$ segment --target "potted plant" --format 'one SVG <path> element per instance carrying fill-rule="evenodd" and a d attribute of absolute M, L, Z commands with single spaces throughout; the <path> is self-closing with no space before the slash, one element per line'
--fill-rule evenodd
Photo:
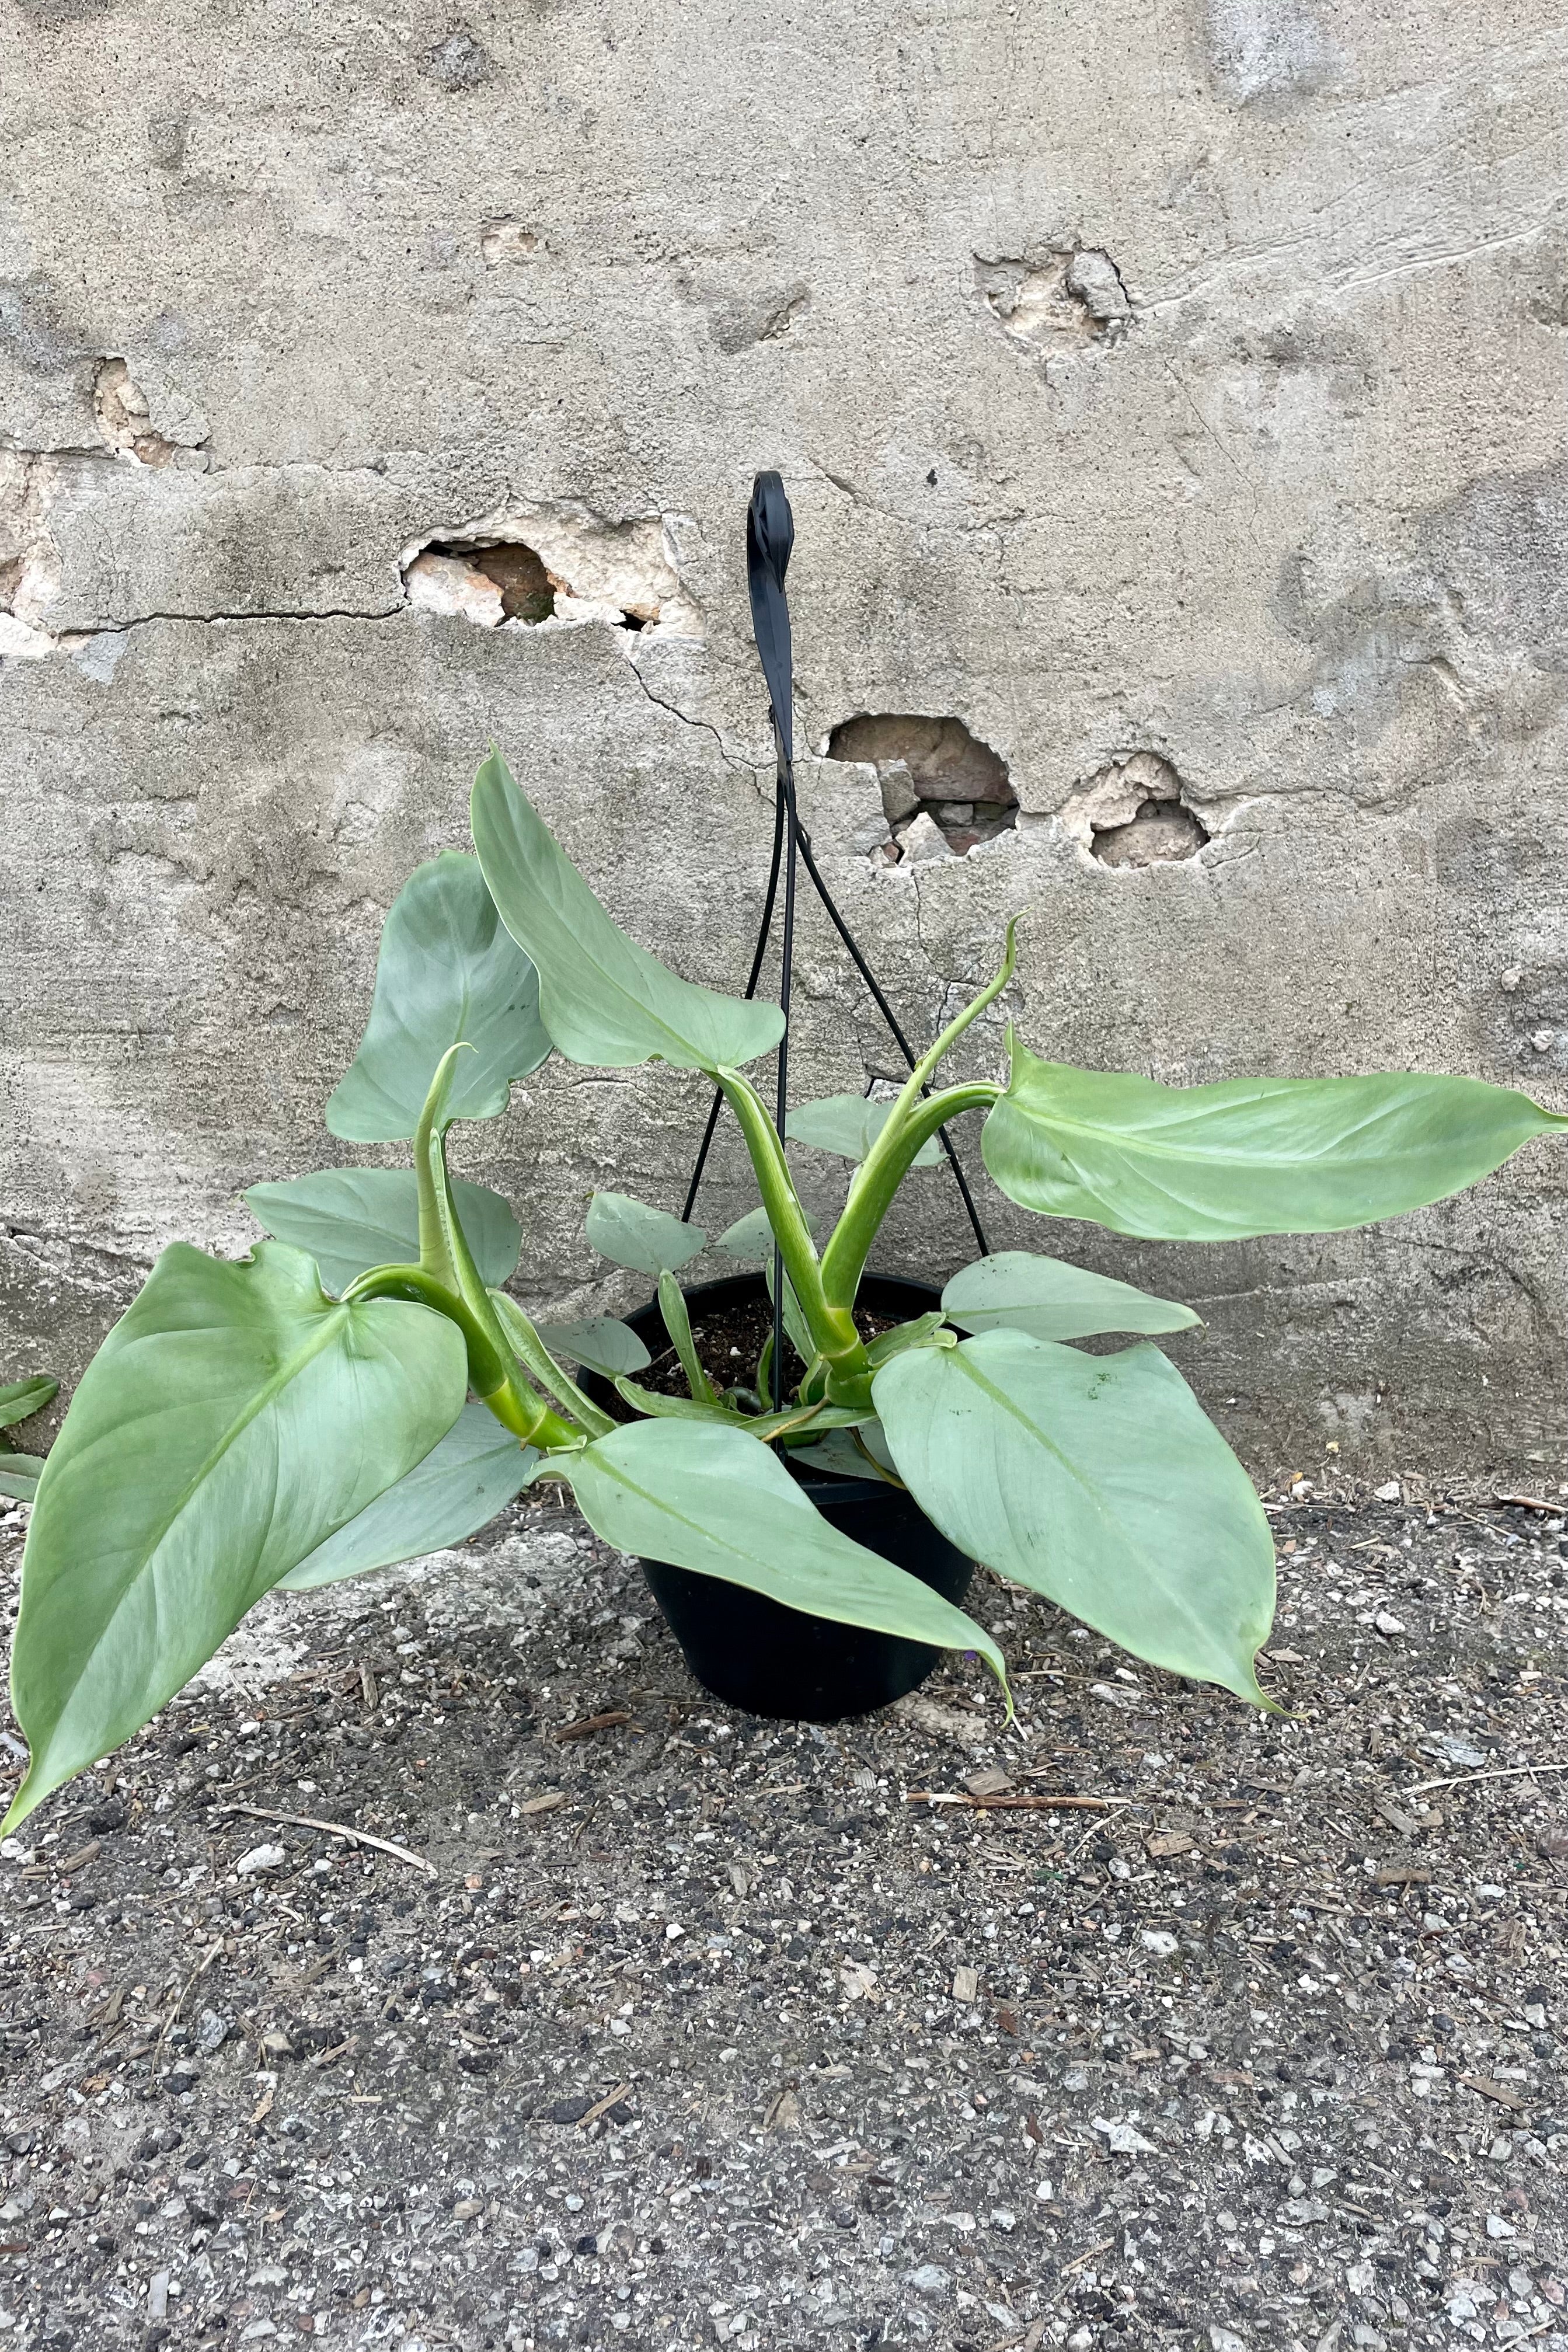
<path fill-rule="evenodd" d="M 3 1828 L 146 1723 L 271 1588 L 308 1588 L 461 1540 L 534 1478 L 560 1479 L 603 1538 L 644 1559 L 700 1673 L 753 1705 L 767 1684 L 778 1712 L 840 1713 L 907 1689 L 945 1648 L 975 1654 L 1006 1684 L 1000 1648 L 959 1605 L 972 1559 L 1043 1594 L 1143 1659 L 1267 1705 L 1253 1663 L 1271 1622 L 1274 1552 L 1252 1484 L 1153 1338 L 1195 1323 L 1192 1311 L 1041 1253 L 988 1251 L 934 1294 L 869 1286 L 866 1263 L 899 1186 L 959 1114 L 983 1109 L 984 1164 L 1012 1202 L 1139 1238 L 1216 1242 L 1265 1234 L 1333 1231 L 1399 1214 L 1478 1181 L 1530 1137 L 1568 1125 L 1520 1093 L 1462 1077 L 1401 1073 L 1315 1080 L 1268 1077 L 1183 1088 L 1046 1062 L 1011 1034 L 1005 1071 L 944 1086 L 942 1064 L 1013 974 L 1012 928 L 994 977 L 921 1055 L 890 1106 L 839 1097 L 777 1117 L 746 1072 L 784 1043 L 785 1009 L 688 982 L 618 929 L 494 751 L 472 791 L 474 856 L 448 852 L 417 869 L 387 916 L 367 1030 L 326 1117 L 342 1139 L 412 1141 L 413 1169 L 352 1168 L 253 1188 L 246 1197 L 270 1236 L 236 1264 L 174 1244 L 84 1373 L 38 1481 L 26 1546 L 11 1688 L 31 1760 Z M 657 1280 L 657 1322 L 683 1376 L 679 1391 L 641 1381 L 656 1318 L 542 1325 L 510 1292 L 521 1232 L 506 1202 L 448 1173 L 446 1140 L 455 1122 L 493 1118 L 552 1049 L 575 1064 L 624 1069 L 657 1060 L 711 1078 L 744 1138 L 761 1204 L 720 1241 L 771 1275 L 773 1322 L 753 1361 L 703 1362 L 678 1275 L 705 1239 L 689 1221 L 614 1193 L 595 1196 L 586 1234 L 601 1253 Z M 856 1162 L 843 1211 L 818 1247 L 780 1132 L 782 1124 Z M 1091 1354 L 1074 1342 L 1108 1334 L 1136 1344 Z"/>
<path fill-rule="evenodd" d="M 948 1120 L 984 1108 L 983 1157 L 1000 1190 L 1025 1207 L 1136 1236 L 1194 1241 L 1339 1229 L 1400 1213 L 1479 1181 L 1528 1138 L 1568 1124 L 1519 1093 L 1468 1078 L 1404 1073 L 1318 1080 L 1264 1078 L 1184 1088 L 1044 1062 L 1014 1036 L 1005 1074 L 921 1091 L 1013 970 L 1012 935 L 994 977 L 936 1039 L 891 1107 L 830 1102 L 795 1119 L 858 1160 L 843 1213 L 818 1249 L 774 1118 L 745 1070 L 780 1042 L 781 1009 L 683 981 L 616 927 L 494 752 L 472 793 L 477 858 L 448 852 L 417 870 L 388 914 L 368 1029 L 327 1116 L 346 1139 L 412 1138 L 413 1170 L 349 1169 L 252 1189 L 246 1198 L 273 1236 L 236 1265 L 174 1244 L 84 1374 L 39 1480 L 26 1541 L 11 1686 L 32 1759 L 5 1825 L 145 1723 L 273 1586 L 309 1587 L 460 1540 L 534 1477 L 563 1479 L 595 1530 L 617 1548 L 828 1622 L 915 1645 L 973 1652 L 1005 1681 L 997 1643 L 957 1605 L 953 1552 L 1040 1591 L 1143 1659 L 1266 1704 L 1252 1663 L 1271 1622 L 1273 1546 L 1251 1483 L 1171 1362 L 1144 1339 L 1194 1323 L 1191 1310 L 1041 1254 L 994 1253 L 958 1273 L 934 1305 L 866 1339 L 856 1318 L 868 1255 L 900 1182 Z M 508 1290 L 521 1234 L 505 1202 L 447 1173 L 447 1137 L 455 1121 L 492 1117 L 552 1047 L 574 1063 L 622 1068 L 657 1060 L 711 1076 L 740 1124 L 762 1206 L 721 1238 L 739 1255 L 777 1245 L 796 1373 L 778 1387 L 766 1360 L 721 1391 L 696 1354 L 678 1273 L 704 1238 L 683 1221 L 613 1193 L 595 1198 L 586 1231 L 601 1252 L 658 1277 L 658 1307 L 686 1381 L 682 1395 L 639 1383 L 647 1348 L 626 1324 L 537 1325 Z M 567 1366 L 609 1380 L 632 1418 L 618 1423 Z M 860 1539 L 836 1525 L 833 1482 L 844 1475 Z M 1118 1353 L 1088 1354 L 1072 1343 L 1095 1334 L 1140 1335 Z"/>

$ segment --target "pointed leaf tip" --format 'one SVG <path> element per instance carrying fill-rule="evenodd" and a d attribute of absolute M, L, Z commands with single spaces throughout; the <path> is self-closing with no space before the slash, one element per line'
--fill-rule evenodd
<path fill-rule="evenodd" d="M 553 837 L 499 755 L 492 753 L 479 769 L 469 806 L 475 842 L 488 887 L 509 930 L 539 971 L 541 1015 L 551 1039 L 569 1060 L 591 1066 L 630 1067 L 658 1058 L 676 1067 L 714 1074 L 721 1067 L 743 1066 L 775 1046 L 784 1031 L 784 1014 L 776 1004 L 729 996 L 679 978 L 621 930 Z"/>

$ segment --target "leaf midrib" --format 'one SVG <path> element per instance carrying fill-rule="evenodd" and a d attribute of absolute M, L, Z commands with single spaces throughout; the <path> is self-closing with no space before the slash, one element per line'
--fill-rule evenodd
<path fill-rule="evenodd" d="M 1297 1167 L 1310 1167 L 1331 1151 L 1409 1108 L 1408 1103 L 1390 1104 L 1371 1112 L 1311 1152 L 1299 1151 L 1289 1158 L 1279 1152 L 1222 1150 L 1192 1142 L 1165 1142 L 1142 1134 L 1132 1136 L 1105 1122 L 1096 1123 L 1049 1106 L 1036 1110 L 1028 1103 L 1026 1087 L 1001 1097 L 1024 1117 L 1037 1117 L 1045 1128 L 1116 1149 L 1130 1155 L 1203 1160 L 1224 1166 L 1260 1165 L 1284 1173 Z M 1225 1105 L 1225 1111 L 1241 1110 L 1279 1097 L 1266 1092 Z M 1530 1104 L 1543 1123 L 1568 1124 L 1568 1119 Z M 1218 1116 L 1219 1112 L 1210 1108 L 1184 1113 L 1189 1121 Z M 1331 1085 L 1341 1082 L 1331 1079 L 1299 1083 Z M 1203 1089 L 1171 1089 L 1172 1094 L 1196 1093 Z M 1283 1080 L 1275 1082 L 1281 1087 L 1298 1082 Z"/>
<path fill-rule="evenodd" d="M 1108 1528 L 1128 1562 L 1128 1572 L 1137 1573 L 1140 1568 L 1137 1547 L 1071 1460 L 1026 1412 L 1005 1391 L 982 1373 L 962 1346 L 951 1353 L 972 1381 L 1023 1427 L 1057 1459 L 1087 1496 L 1101 1523 Z M 1194 1627 L 1204 1648 L 1213 1647 L 1211 1636 L 1185 1594 L 1164 1580 L 1159 1585 L 1168 1606 L 1173 1603 L 1182 1617 Z"/>

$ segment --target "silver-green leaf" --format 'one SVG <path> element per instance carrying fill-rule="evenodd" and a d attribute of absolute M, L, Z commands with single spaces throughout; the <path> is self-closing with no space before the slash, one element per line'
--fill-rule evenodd
<path fill-rule="evenodd" d="M 560 1323 L 536 1324 L 537 1334 L 551 1353 L 612 1380 L 617 1376 L 633 1374 L 646 1368 L 652 1360 L 646 1346 L 630 1326 L 614 1318 L 603 1317 Z"/>
<path fill-rule="evenodd" d="M 777 1005 L 724 995 L 679 978 L 622 932 L 556 842 L 499 755 L 492 751 L 479 772 L 471 800 L 471 828 L 487 884 L 507 928 L 539 971 L 541 1015 L 552 1041 L 569 1060 L 592 1066 L 627 1067 L 656 1060 L 712 1075 L 721 1068 L 738 1068 L 774 1047 L 783 1033 L 784 1017 Z"/>
<path fill-rule="evenodd" d="M 846 1092 L 803 1104 L 787 1112 L 786 1133 L 789 1139 L 804 1142 L 857 1162 L 864 1161 L 890 1114 L 892 1104 Z M 933 1137 L 921 1146 L 910 1164 L 922 1168 L 937 1164 L 942 1157 L 939 1142 Z"/>
<path fill-rule="evenodd" d="M 412 1170 L 358 1169 L 324 1171 L 303 1178 L 253 1185 L 243 1196 L 264 1230 L 313 1255 L 328 1289 L 339 1294 L 362 1274 L 380 1265 L 418 1262 L 420 1255 L 417 1179 Z M 484 1285 L 500 1288 L 517 1268 L 521 1231 L 506 1201 L 488 1188 L 460 1180 L 451 1180 L 453 1199 Z"/>
<path fill-rule="evenodd" d="M 31 1503 L 35 1499 L 38 1483 L 44 1465 L 43 1458 L 23 1454 L 0 1453 L 0 1495 L 9 1499 Z"/>
<path fill-rule="evenodd" d="M 628 1425 L 560 1460 L 584 1515 L 599 1536 L 617 1549 L 734 1582 L 816 1616 L 981 1654 L 1005 1685 L 1005 1664 L 996 1643 L 972 1619 L 912 1576 L 853 1542 L 824 1519 L 769 1451 L 742 1432 L 684 1420 L 659 1420 Z"/>
<path fill-rule="evenodd" d="M 527 1484 L 541 1455 L 500 1424 L 483 1403 L 470 1400 L 450 1430 L 421 1462 L 279 1580 L 281 1590 L 307 1591 L 460 1544 L 498 1515 Z"/>
<path fill-rule="evenodd" d="M 37 1374 L 0 1386 L 0 1428 L 14 1425 L 44 1410 L 57 1396 L 59 1382 L 51 1376 Z"/>
<path fill-rule="evenodd" d="M 338 1137 L 360 1141 L 412 1139 L 434 1075 L 445 1053 L 459 1042 L 468 1045 L 446 1107 L 447 1120 L 488 1118 L 507 1109 L 511 1084 L 536 1070 L 552 1048 L 540 1017 L 537 973 L 499 918 L 477 859 L 450 851 L 417 867 L 395 901 L 384 925 L 370 1020 L 353 1062 L 327 1104 L 326 1125 Z"/>
<path fill-rule="evenodd" d="M 1176 1088 L 1138 1076 L 1089 1072 L 1039 1060 L 1013 1037 L 1010 1086 L 988 1115 L 981 1139 L 985 1166 L 1009 1198 L 1041 1213 L 1088 1220 L 1130 1236 L 1216 1242 L 1261 1234 L 1337 1231 L 1397 1215 L 1465 1189 L 1497 1168 L 1525 1140 L 1568 1125 L 1521 1093 L 1464 1077 L 1394 1073 L 1322 1079 L 1260 1078 Z"/>
<path fill-rule="evenodd" d="M 657 1277 L 663 1272 L 674 1272 L 700 1253 L 708 1239 L 704 1230 L 685 1223 L 668 1213 L 616 1192 L 596 1192 L 591 1200 L 585 1222 L 586 1237 L 594 1248 L 612 1262 Z"/>
<path fill-rule="evenodd" d="M 1024 1330 L 1039 1339 L 1063 1341 L 1105 1333 L 1160 1334 L 1189 1328 L 1201 1318 L 1186 1306 L 1156 1297 L 1121 1282 L 1048 1256 L 1023 1251 L 1005 1251 L 976 1260 L 952 1277 L 942 1293 L 942 1308 L 949 1319 L 973 1333 L 1002 1327 Z"/>
<path fill-rule="evenodd" d="M 897 1469 L 926 1514 L 952 1539 L 1004 1576 L 1031 1587 L 1142 1658 L 1177 1673 L 1218 1684 L 1262 1706 L 1253 1660 L 1271 1624 L 1275 1555 L 1267 1520 L 1247 1476 L 1172 1364 L 1147 1344 L 1100 1357 L 1004 1328 L 943 1349 L 902 1354 L 876 1375 L 872 1394 Z"/>
<path fill-rule="evenodd" d="M 24 1555 L 21 1609 L 12 1661 L 13 1703 L 32 1752 L 28 1772 L 0 1835 L 52 1790 L 126 1739 L 203 1665 L 256 1601 L 430 1453 L 463 1410 L 468 1358 L 457 1326 L 425 1307 L 381 1298 L 345 1305 L 324 1297 L 310 1257 L 271 1241 L 236 1265 L 180 1244 L 168 1249 L 83 1376 L 40 1478 Z"/>

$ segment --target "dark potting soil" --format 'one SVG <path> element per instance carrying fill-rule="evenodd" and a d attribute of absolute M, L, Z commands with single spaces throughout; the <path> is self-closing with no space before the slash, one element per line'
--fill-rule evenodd
<path fill-rule="evenodd" d="M 692 1318 L 692 1336 L 700 1361 L 719 1391 L 736 1385 L 752 1386 L 763 1345 L 772 1328 L 772 1307 L 762 1300 L 714 1310 L 699 1310 Z M 653 1349 L 654 1362 L 637 1377 L 639 1384 L 659 1394 L 686 1395 L 687 1382 L 675 1349 L 667 1344 L 662 1350 Z M 868 1341 L 897 1327 L 900 1318 L 858 1309 L 854 1319 L 862 1339 Z M 785 1380 L 792 1388 L 805 1368 L 786 1339 L 785 1345 Z"/>

